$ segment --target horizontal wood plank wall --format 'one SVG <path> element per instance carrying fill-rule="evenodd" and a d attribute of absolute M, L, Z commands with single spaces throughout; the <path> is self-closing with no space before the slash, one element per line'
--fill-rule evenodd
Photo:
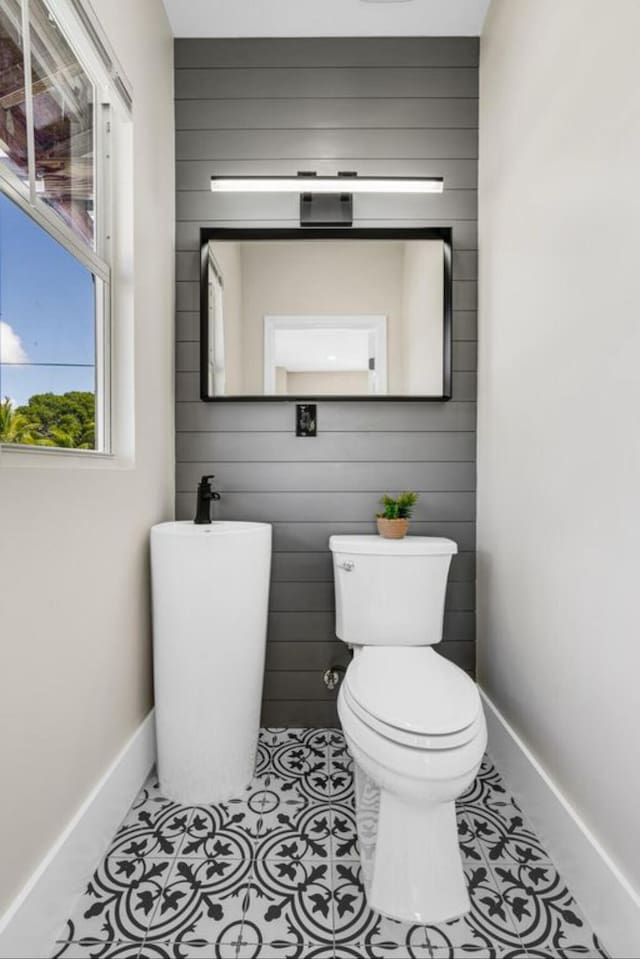
<path fill-rule="evenodd" d="M 217 508 L 217 518 L 265 520 L 273 523 L 274 547 L 263 721 L 270 725 L 335 725 L 335 694 L 325 690 L 321 675 L 332 662 L 347 662 L 346 648 L 335 639 L 332 570 L 327 543 L 330 533 L 371 533 L 378 496 L 386 489 L 413 488 L 421 493 L 413 533 L 450 536 L 460 544 L 448 586 L 443 654 L 472 673 L 475 665 L 475 470 L 478 42 L 471 38 L 382 39 L 176 40 L 177 271 L 176 376 L 177 516 L 185 519 L 193 516 L 196 482 L 202 473 L 215 472 L 223 497 Z M 208 188 L 211 174 L 292 174 L 303 168 L 330 175 L 346 167 L 367 175 L 443 175 L 444 194 L 422 197 L 356 196 L 354 226 L 452 226 L 454 242 L 453 398 L 449 403 L 319 403 L 317 440 L 295 438 L 292 403 L 205 404 L 198 400 L 198 307 L 199 231 L 202 226 L 298 226 L 296 196 L 213 196 Z"/>

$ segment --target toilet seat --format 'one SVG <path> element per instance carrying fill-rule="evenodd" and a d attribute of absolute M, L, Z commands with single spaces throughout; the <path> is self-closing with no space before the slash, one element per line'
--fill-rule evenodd
<path fill-rule="evenodd" d="M 425 751 L 452 749 L 465 745 L 476 737 L 482 726 L 482 716 L 480 712 L 473 723 L 463 729 L 450 734 L 433 734 L 408 732 L 399 728 L 385 723 L 369 713 L 355 700 L 349 689 L 348 684 L 343 684 L 343 689 L 345 705 L 370 729 L 394 743 Z"/>
<path fill-rule="evenodd" d="M 345 703 L 368 727 L 394 742 L 422 750 L 452 749 L 464 745 L 476 736 L 482 723 L 482 712 L 479 694 L 475 683 L 459 668 L 428 647 L 366 647 L 358 651 L 346 674 L 343 686 Z"/>

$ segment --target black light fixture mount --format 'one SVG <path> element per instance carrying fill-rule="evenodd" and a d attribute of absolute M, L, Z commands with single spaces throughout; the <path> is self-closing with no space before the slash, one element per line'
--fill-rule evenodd
<path fill-rule="evenodd" d="M 300 223 L 301 227 L 310 226 L 353 226 L 353 196 L 352 192 L 320 193 L 313 193 L 313 183 L 311 191 L 300 194 Z M 338 172 L 336 180 L 353 178 L 357 176 L 356 172 L 346 171 Z M 298 176 L 312 178 L 318 175 L 314 172 L 299 171 Z"/>

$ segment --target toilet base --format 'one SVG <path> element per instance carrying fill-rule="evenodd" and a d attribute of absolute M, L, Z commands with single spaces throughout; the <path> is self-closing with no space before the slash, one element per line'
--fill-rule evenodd
<path fill-rule="evenodd" d="M 356 763 L 355 775 L 356 795 L 356 812 L 361 860 L 368 903 L 371 908 L 392 918 L 415 923 L 438 923 L 456 918 L 469 912 L 470 906 L 458 843 L 455 802 L 417 803 L 380 788 Z"/>

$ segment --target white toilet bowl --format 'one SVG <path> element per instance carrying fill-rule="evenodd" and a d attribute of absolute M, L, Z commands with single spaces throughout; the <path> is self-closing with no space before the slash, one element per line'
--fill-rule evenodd
<path fill-rule="evenodd" d="M 398 679 L 402 675 L 425 682 L 425 697 L 431 698 L 431 681 L 438 684 L 438 698 L 449 689 L 454 699 L 459 677 L 468 682 L 477 699 L 474 714 L 469 723 L 469 710 L 461 709 L 458 720 L 451 719 L 451 731 L 445 734 L 443 723 L 433 723 L 434 712 L 426 708 L 420 733 L 415 722 L 410 732 L 386 721 L 380 713 L 390 714 L 389 703 L 373 705 L 373 700 L 365 695 L 368 705 L 355 698 L 349 681 L 358 670 L 357 660 L 349 669 L 338 699 L 338 714 L 356 767 L 356 815 L 361 859 L 368 902 L 373 909 L 397 919 L 422 923 L 443 921 L 465 914 L 470 908 L 458 845 L 455 801 L 474 779 L 486 746 L 486 727 L 476 688 L 463 672 L 428 648 L 395 648 L 375 647 L 359 651 L 358 659 L 373 659 L 389 684 L 394 683 L 398 704 L 402 701 L 404 684 Z M 443 672 L 448 673 L 452 684 L 443 683 Z"/>
<path fill-rule="evenodd" d="M 450 541 L 416 537 L 394 544 L 371 537 L 332 537 L 337 601 L 337 636 L 354 646 L 354 658 L 347 670 L 338 698 L 338 714 L 355 765 L 356 813 L 361 862 L 369 907 L 393 918 L 420 923 L 442 922 L 467 913 L 470 907 L 458 843 L 455 801 L 476 777 L 487 742 L 486 724 L 477 686 L 462 670 L 429 647 L 441 641 L 446 579 L 455 544 Z M 398 617 L 388 600 L 408 584 L 412 586 Z M 370 578 L 376 581 L 372 592 L 366 588 Z"/>

